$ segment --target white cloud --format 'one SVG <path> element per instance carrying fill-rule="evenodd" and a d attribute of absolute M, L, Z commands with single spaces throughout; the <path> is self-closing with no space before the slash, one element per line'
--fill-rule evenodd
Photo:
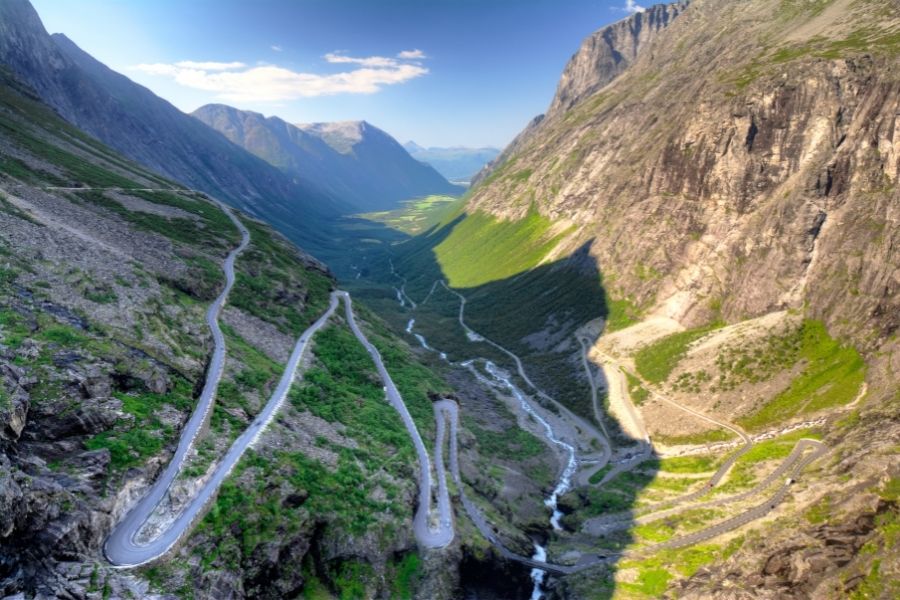
<path fill-rule="evenodd" d="M 397 54 L 397 57 L 401 59 L 422 59 L 427 58 L 424 52 L 418 49 L 414 49 L 412 50 L 404 50 Z"/>
<path fill-rule="evenodd" d="M 626 0 L 625 8 L 624 6 L 623 10 L 631 14 L 645 11 L 645 8 L 633 0 Z"/>
<path fill-rule="evenodd" d="M 355 64 L 368 67 L 394 67 L 398 65 L 398 61 L 392 58 L 379 56 L 375 56 L 359 58 L 345 55 L 338 52 L 332 52 L 324 55 L 325 60 L 330 63 L 337 64 Z"/>
<path fill-rule="evenodd" d="M 377 92 L 384 86 L 400 84 L 428 73 L 428 69 L 420 65 L 404 63 L 392 58 L 376 57 L 357 58 L 331 52 L 325 56 L 328 63 L 354 65 L 360 67 L 336 73 L 324 74 L 300 72 L 272 65 L 260 65 L 249 68 L 242 63 L 208 63 L 187 61 L 171 64 L 141 64 L 132 68 L 153 75 L 170 77 L 176 82 L 183 86 L 215 93 L 220 98 L 231 101 L 264 101 L 271 102 L 338 94 L 369 94 Z"/>
<path fill-rule="evenodd" d="M 174 64 L 176 67 L 190 69 L 198 69 L 208 71 L 224 71 L 240 69 L 246 67 L 246 64 L 241 62 L 207 62 L 181 61 Z"/>
<path fill-rule="evenodd" d="M 270 46 L 271 50 L 275 51 L 276 52 L 281 52 L 283 51 L 283 47 L 279 45 L 275 44 L 277 45 L 272 45 Z"/>

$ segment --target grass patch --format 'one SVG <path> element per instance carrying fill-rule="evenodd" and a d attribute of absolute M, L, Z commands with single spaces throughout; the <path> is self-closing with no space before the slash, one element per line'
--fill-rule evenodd
<path fill-rule="evenodd" d="M 808 320 L 803 323 L 801 331 L 801 345 L 798 356 L 806 363 L 801 373 L 791 381 L 790 385 L 755 413 L 738 419 L 738 423 L 747 429 L 758 429 L 802 415 L 846 404 L 855 398 L 865 377 L 866 364 L 855 348 L 840 343 L 829 336 L 823 322 Z"/>
<path fill-rule="evenodd" d="M 589 483 L 593 484 L 597 484 L 612 470 L 613 466 L 608 464 L 590 476 Z"/>
<path fill-rule="evenodd" d="M 526 217 L 517 221 L 504 221 L 480 212 L 471 213 L 458 223 L 447 238 L 434 247 L 435 256 L 450 284 L 456 288 L 474 287 L 488 282 L 506 279 L 536 266 L 556 245 L 565 233 L 551 233 L 552 222 L 532 208 Z"/>
<path fill-rule="evenodd" d="M 658 461 L 658 469 L 665 472 L 681 474 L 693 474 L 709 472 L 714 469 L 718 461 L 717 459 L 711 456 L 684 456 L 680 457 L 663 458 Z"/>
<path fill-rule="evenodd" d="M 290 394 L 291 401 L 298 410 L 308 410 L 317 416 L 331 422 L 339 422 L 346 426 L 346 432 L 368 449 L 369 455 L 359 457 L 375 469 L 379 461 L 390 459 L 391 463 L 415 462 L 411 441 L 395 409 L 386 401 L 383 386 L 369 354 L 345 326 L 332 325 L 324 328 L 316 334 L 314 352 L 321 365 L 308 370 L 304 377 L 304 384 L 293 389 Z M 410 356 L 375 333 L 369 338 L 377 347 L 422 435 L 434 429 L 433 414 L 429 394 L 444 391 L 441 382 L 425 368 L 412 361 Z"/>
<path fill-rule="evenodd" d="M 236 267 L 236 281 L 229 298 L 230 304 L 276 326 L 282 332 L 297 336 L 325 311 L 328 305 L 332 282 L 329 276 L 314 266 L 306 264 L 299 255 L 297 248 L 285 240 L 273 235 L 270 229 L 260 223 L 247 219 L 242 220 L 251 233 L 251 244 L 238 259 Z"/>
<path fill-rule="evenodd" d="M 664 337 L 638 351 L 634 358 L 636 370 L 646 380 L 652 383 L 658 384 L 666 381 L 685 354 L 690 344 L 704 336 L 708 333 L 723 326 L 720 321 L 712 324 L 672 334 Z"/>
<path fill-rule="evenodd" d="M 421 558 L 415 553 L 411 553 L 405 555 L 397 562 L 392 565 L 393 577 L 391 584 L 391 597 L 400 600 L 413 600 L 416 585 L 421 578 L 423 573 L 423 568 Z"/>
<path fill-rule="evenodd" d="M 298 410 L 307 410 L 326 421 L 344 424 L 350 436 L 386 453 L 395 454 L 398 460 L 414 460 L 411 443 L 395 410 L 387 403 L 381 383 L 376 374 L 370 356 L 349 330 L 333 324 L 316 333 L 314 352 L 316 357 L 321 364 L 306 371 L 303 385 L 291 389 L 290 400 Z"/>
<path fill-rule="evenodd" d="M 143 393 L 115 393 L 115 397 L 121 401 L 123 412 L 131 415 L 134 419 L 120 419 L 113 429 L 99 433 L 86 441 L 85 446 L 92 450 L 107 448 L 110 452 L 112 469 L 117 472 L 130 467 L 142 465 L 147 459 L 160 453 L 167 442 L 173 439 L 174 433 L 171 428 L 163 425 L 157 417 L 164 405 L 168 404 L 183 412 L 189 411 L 193 406 L 192 388 L 186 380 L 178 378 L 174 381 L 172 390 L 165 394 Z"/>
<path fill-rule="evenodd" d="M 431 195 L 424 198 L 420 198 L 403 202 L 403 206 L 397 209 L 360 215 L 361 218 L 381 223 L 391 228 L 410 235 L 417 235 L 442 222 L 448 211 L 455 209 L 460 199 L 451 196 L 437 195 Z"/>
<path fill-rule="evenodd" d="M 532 434 L 515 425 L 500 431 L 495 431 L 483 428 L 470 421 L 466 427 L 475 434 L 479 448 L 479 454 L 483 456 L 490 456 L 505 460 L 520 461 L 535 457 L 546 451 L 546 446 Z"/>
<path fill-rule="evenodd" d="M 623 370 L 627 380 L 629 396 L 633 403 L 637 405 L 643 404 L 649 397 L 649 392 L 641 383 L 639 379 L 629 372 Z"/>
<path fill-rule="evenodd" d="M 829 496 L 825 496 L 819 501 L 811 506 L 804 512 L 804 516 L 809 523 L 816 524 L 825 523 L 830 517 L 832 506 L 831 499 Z"/>
<path fill-rule="evenodd" d="M 696 433 L 679 435 L 668 435 L 657 433 L 652 436 L 654 441 L 667 445 L 673 446 L 678 445 L 698 445 L 732 440 L 736 436 L 733 432 L 723 429 L 713 429 Z"/>
<path fill-rule="evenodd" d="M 632 302 L 628 298 L 612 299 L 607 295 L 606 301 L 608 313 L 605 324 L 604 333 L 609 333 L 626 328 L 640 321 L 643 312 Z"/>

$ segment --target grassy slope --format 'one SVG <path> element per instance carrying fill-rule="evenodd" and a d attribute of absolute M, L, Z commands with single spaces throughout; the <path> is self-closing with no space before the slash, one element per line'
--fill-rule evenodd
<path fill-rule="evenodd" d="M 417 235 L 442 222 L 447 212 L 453 210 L 459 203 L 459 199 L 451 196 L 432 195 L 422 198 L 405 201 L 402 207 L 389 211 L 385 211 L 360 215 L 362 218 L 383 224 L 391 228 L 410 235 Z"/>
<path fill-rule="evenodd" d="M 538 265 L 556 245 L 564 234 L 551 234 L 552 223 L 532 210 L 525 219 L 517 221 L 504 221 L 479 212 L 470 214 L 456 226 L 451 234 L 434 248 L 435 256 L 450 285 L 457 288 L 469 288 L 515 276 Z"/>
<path fill-rule="evenodd" d="M 715 324 L 671 334 L 641 349 L 635 356 L 635 366 L 639 374 L 648 381 L 658 384 L 666 380 L 685 354 L 691 344 L 722 324 Z"/>
<path fill-rule="evenodd" d="M 856 397 L 866 373 L 865 362 L 856 349 L 831 338 L 822 322 L 807 319 L 796 329 L 764 341 L 760 346 L 749 351 L 743 348 L 727 349 L 718 359 L 711 379 L 710 390 L 730 389 L 744 381 L 754 382 L 771 377 L 775 372 L 799 366 L 800 370 L 787 387 L 765 402 L 756 412 L 737 419 L 737 423 L 748 429 L 755 430 L 775 425 L 798 416 L 849 403 Z M 639 350 L 635 357 L 635 367 L 646 380 L 656 384 L 666 382 L 692 343 L 716 328 L 718 323 L 669 335 Z M 694 377 L 693 387 L 687 390 L 698 394 L 707 385 Z M 677 388 L 686 390 L 683 376 L 673 384 Z"/>
<path fill-rule="evenodd" d="M 855 398 L 865 378 L 866 364 L 855 348 L 842 344 L 829 336 L 824 324 L 818 321 L 806 321 L 801 330 L 801 345 L 799 354 L 804 366 L 801 372 L 793 379 L 788 387 L 766 403 L 755 413 L 739 419 L 738 423 L 749 429 L 758 429 L 790 419 L 796 416 L 847 404 Z"/>

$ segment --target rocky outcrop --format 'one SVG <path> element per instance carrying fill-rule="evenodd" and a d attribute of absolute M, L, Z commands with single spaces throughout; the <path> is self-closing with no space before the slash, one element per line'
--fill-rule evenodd
<path fill-rule="evenodd" d="M 29 407 L 29 397 L 24 387 L 32 382 L 25 377 L 25 371 L 21 368 L 0 359 L 0 447 L 5 443 L 14 442 L 18 440 L 25 426 Z"/>
<path fill-rule="evenodd" d="M 598 91 L 631 66 L 637 58 L 676 17 L 687 8 L 689 1 L 670 4 L 657 4 L 636 13 L 629 17 L 597 31 L 586 38 L 579 49 L 568 62 L 561 76 L 556 93 L 546 114 L 547 118 L 552 119 L 567 111 L 581 101 Z"/>
<path fill-rule="evenodd" d="M 898 509 L 895 503 L 880 501 L 873 509 L 843 519 L 838 523 L 819 526 L 805 531 L 793 531 L 793 541 L 781 539 L 768 543 L 754 552 L 747 552 L 723 565 L 703 569 L 679 585 L 678 597 L 691 599 L 710 598 L 788 598 L 843 597 L 854 592 L 865 579 L 865 573 L 845 572 L 844 568 L 851 564 L 865 545 L 876 539 L 876 521 L 895 517 Z M 892 575 L 884 573 L 886 581 Z"/>
<path fill-rule="evenodd" d="M 600 29 L 586 38 L 579 49 L 569 60 L 562 74 L 554 97 L 546 113 L 535 117 L 493 161 L 478 173 L 471 184 L 478 184 L 538 136 L 546 124 L 560 117 L 579 102 L 603 88 L 632 65 L 638 57 L 677 16 L 687 8 L 689 0 L 670 4 L 657 4 L 606 27 Z"/>

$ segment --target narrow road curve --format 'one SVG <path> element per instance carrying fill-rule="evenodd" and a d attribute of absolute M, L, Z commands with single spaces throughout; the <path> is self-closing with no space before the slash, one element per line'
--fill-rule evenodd
<path fill-rule="evenodd" d="M 252 446 L 272 420 L 286 398 L 295 377 L 297 368 L 313 336 L 327 321 L 337 307 L 339 294 L 333 291 L 329 307 L 323 315 L 298 338 L 278 385 L 265 406 L 248 427 L 234 442 L 216 468 L 212 476 L 170 525 L 154 539 L 146 543 L 136 543 L 136 537 L 154 510 L 164 498 L 183 465 L 186 456 L 209 415 L 224 366 L 225 341 L 218 324 L 218 316 L 234 282 L 234 265 L 236 257 L 249 244 L 249 233 L 229 209 L 220 204 L 242 233 L 242 242 L 225 260 L 226 287 L 207 312 L 207 321 L 213 333 L 215 345 L 205 384 L 196 408 L 183 431 L 175 454 L 163 473 L 154 483 L 145 495 L 114 528 L 104 545 L 104 553 L 113 566 L 132 567 L 152 561 L 169 551 L 197 520 L 246 450 Z"/>
<path fill-rule="evenodd" d="M 351 296 L 342 290 L 335 293 L 343 298 L 346 309 L 346 317 L 352 332 L 369 353 L 384 384 L 386 396 L 391 404 L 400 415 L 414 445 L 420 466 L 418 507 L 413 522 L 415 535 L 420 544 L 427 548 L 439 548 L 447 546 L 453 540 L 454 532 L 452 512 L 443 464 L 442 456 L 436 456 L 438 479 L 437 525 L 432 522 L 431 510 L 432 500 L 431 463 L 427 450 L 415 424 L 399 392 L 389 374 L 376 347 L 368 340 L 357 324 L 352 308 Z"/>
<path fill-rule="evenodd" d="M 115 528 L 105 543 L 104 552 L 111 563 L 122 566 L 135 566 L 153 559 L 167 551 L 177 540 L 181 533 L 174 524 L 153 542 L 145 546 L 139 546 L 134 541 L 135 536 L 164 497 L 177 476 L 194 441 L 209 416 L 223 370 L 226 349 L 224 337 L 218 323 L 218 317 L 235 281 L 234 266 L 237 257 L 248 246 L 250 239 L 249 231 L 231 211 L 219 202 L 219 208 L 226 213 L 241 233 L 242 238 L 240 244 L 228 254 L 223 266 L 226 282 L 224 289 L 207 310 L 206 321 L 212 333 L 214 346 L 203 390 L 193 413 L 184 428 L 175 453 L 165 470 L 144 496 Z"/>
<path fill-rule="evenodd" d="M 808 448 L 823 446 L 819 441 L 804 438 L 795 445 L 788 457 L 762 480 L 749 489 L 735 494 L 693 504 L 696 499 L 709 494 L 712 487 L 709 483 L 698 491 L 667 501 L 644 507 L 633 512 L 613 514 L 586 521 L 584 528 L 595 535 L 632 527 L 636 524 L 644 524 L 675 515 L 687 510 L 716 507 L 734 503 L 753 497 L 765 491 L 781 478 L 797 463 Z"/>
<path fill-rule="evenodd" d="M 816 440 L 801 439 L 794 450 L 801 453 L 808 448 L 813 448 L 812 452 L 801 460 L 795 462 L 784 484 L 769 498 L 753 508 L 704 529 L 665 541 L 637 553 L 642 556 L 663 550 L 682 548 L 700 543 L 741 527 L 753 521 L 764 517 L 777 507 L 785 498 L 790 488 L 803 470 L 811 463 L 824 455 L 828 447 Z"/>

